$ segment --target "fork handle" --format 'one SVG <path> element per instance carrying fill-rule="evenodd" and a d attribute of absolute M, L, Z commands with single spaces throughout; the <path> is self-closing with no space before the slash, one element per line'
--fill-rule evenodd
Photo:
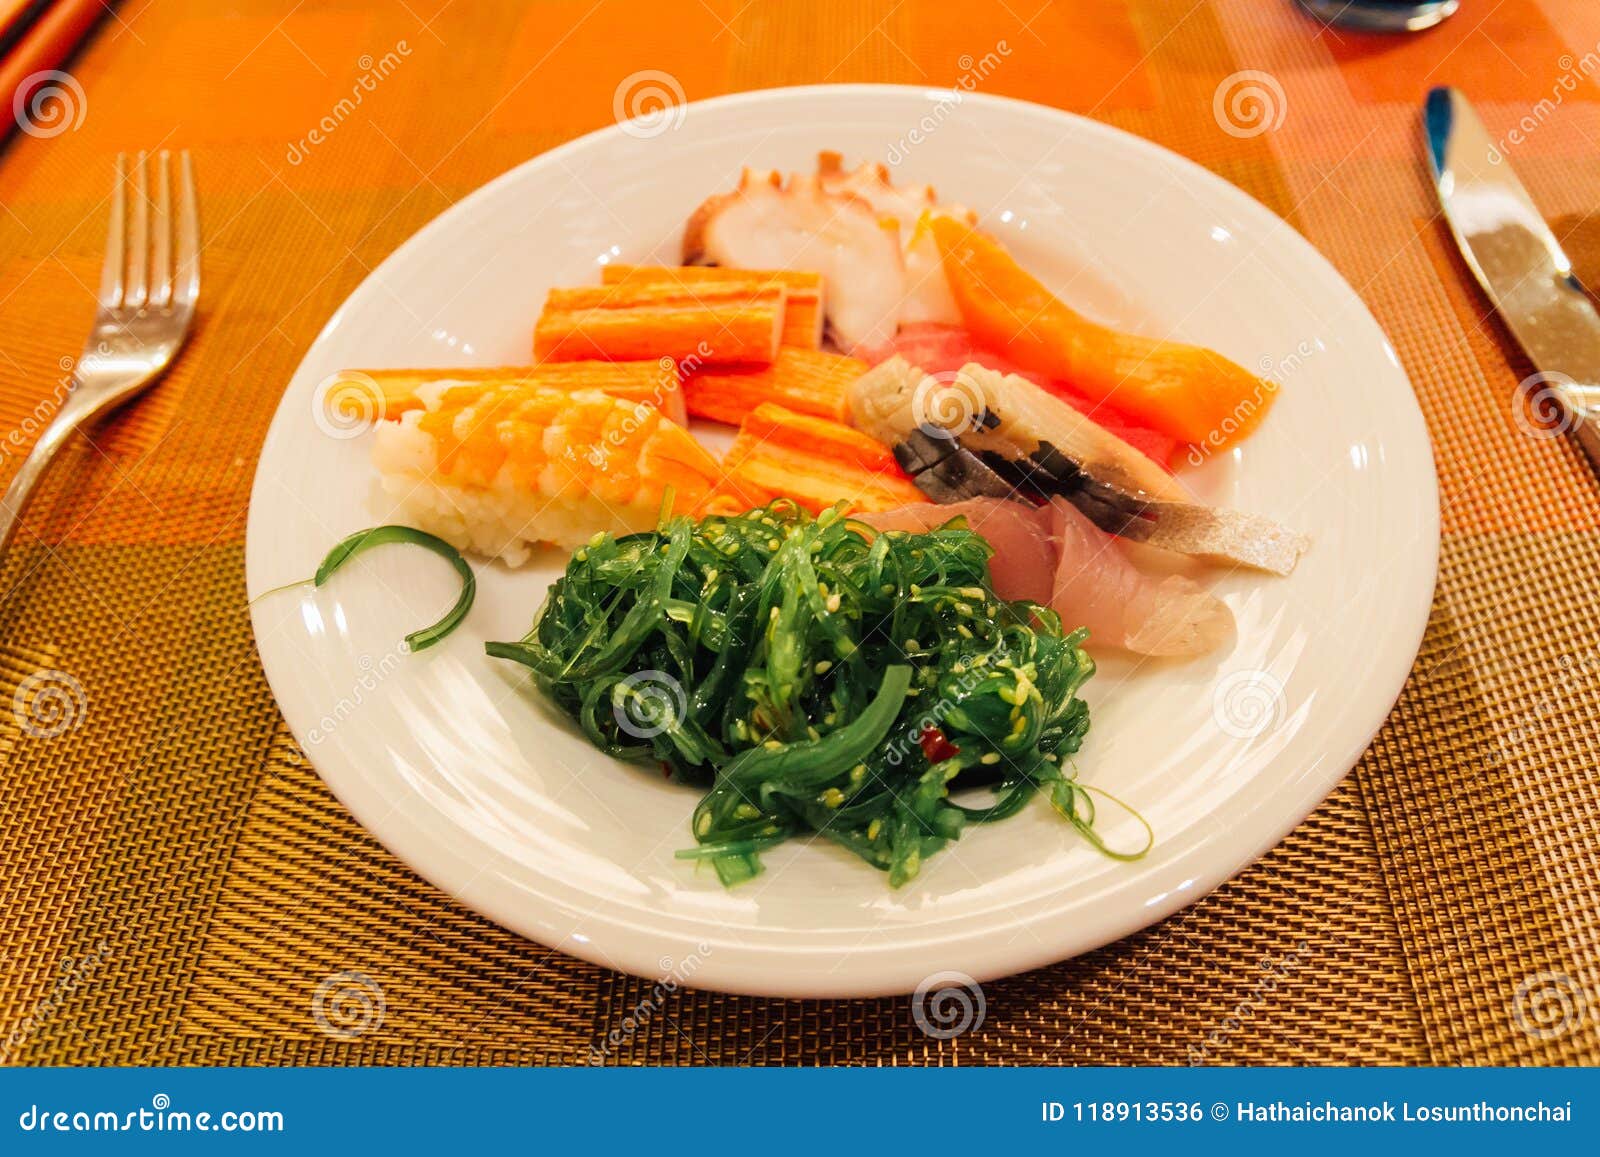
<path fill-rule="evenodd" d="M 41 481 L 54 458 L 70 437 L 97 408 L 85 403 L 80 381 L 74 377 L 72 391 L 25 458 L 0 499 L 0 562 L 4 561 L 23 512 L 35 487 Z"/>

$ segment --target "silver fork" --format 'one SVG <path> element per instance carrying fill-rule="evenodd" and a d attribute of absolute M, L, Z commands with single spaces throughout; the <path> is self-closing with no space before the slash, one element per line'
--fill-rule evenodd
<path fill-rule="evenodd" d="M 153 158 L 141 151 L 135 157 L 130 177 L 125 155 L 117 156 L 106 252 L 94 325 L 68 382 L 66 397 L 0 499 L 0 558 L 4 557 L 28 499 L 52 460 L 76 429 L 141 391 L 167 369 L 189 332 L 200 284 L 198 213 L 191 161 L 187 150 L 179 154 L 179 185 L 176 215 L 173 211 L 169 152 L 162 150 Z"/>

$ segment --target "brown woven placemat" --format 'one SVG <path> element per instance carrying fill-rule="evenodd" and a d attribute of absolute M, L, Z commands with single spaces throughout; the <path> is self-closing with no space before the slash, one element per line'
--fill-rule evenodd
<path fill-rule="evenodd" d="M 295 7 L 125 3 L 71 68 L 88 101 L 81 125 L 50 138 L 21 135 L 0 161 L 0 437 L 3 480 L 87 326 L 113 152 L 167 144 L 196 150 L 205 214 L 205 318 L 183 359 L 159 387 L 77 447 L 37 503 L 0 578 L 0 706 L 22 694 L 23 717 L 0 709 L 0 1055 L 9 1063 L 586 1063 L 601 1049 L 609 1063 L 1600 1063 L 1600 804 L 1600 645 L 1585 595 L 1600 587 L 1600 488 L 1567 441 L 1527 436 L 1514 418 L 1513 386 L 1531 371 L 1510 353 L 1441 233 L 1415 149 L 1415 103 L 1428 83 L 1474 84 L 1493 128 L 1504 132 L 1600 39 L 1600 18 L 1581 4 L 1512 0 L 1431 36 L 1378 47 L 1311 26 L 1288 5 L 1231 0 L 969 8 L 956 28 L 930 3 L 563 3 L 306 3 Z M 982 87 L 1091 114 L 1184 152 L 1263 199 L 1324 250 L 1375 310 L 1412 377 L 1432 432 L 1443 492 L 1445 534 L 1438 597 L 1418 664 L 1395 712 L 1351 778 L 1271 855 L 1215 895 L 1121 944 L 987 987 L 984 1024 L 947 1042 L 919 1032 L 907 1001 L 792 1002 L 674 991 L 555 955 L 468 913 L 381 850 L 329 795 L 284 730 L 256 661 L 243 603 L 243 528 L 251 470 L 279 391 L 326 317 L 369 269 L 417 226 L 497 171 L 609 119 L 618 80 L 643 68 L 672 72 L 691 98 L 766 84 L 862 80 L 949 84 L 990 51 L 1000 60 Z M 1585 264 L 1600 258 L 1587 207 L 1600 202 L 1600 90 L 1587 80 L 1515 150 L 1517 167 Z M 1214 116 L 1219 85 L 1243 69 L 1271 77 L 1265 129 Z M 347 110 L 338 103 L 377 70 L 385 73 Z M 334 127 L 294 158 L 323 116 Z"/>

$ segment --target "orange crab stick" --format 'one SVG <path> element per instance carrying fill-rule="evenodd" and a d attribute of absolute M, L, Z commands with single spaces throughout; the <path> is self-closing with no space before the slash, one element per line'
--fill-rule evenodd
<path fill-rule="evenodd" d="M 963 323 L 978 343 L 989 346 L 1026 368 L 1057 378 L 1095 401 L 1105 401 L 1150 427 L 1179 440 L 1220 448 L 1244 438 L 1259 424 L 1274 399 L 1276 387 L 1215 352 L 1194 346 L 1120 332 L 1090 321 L 1057 299 L 1011 257 L 995 238 L 956 219 L 935 215 L 928 219 Z"/>
<path fill-rule="evenodd" d="M 751 410 L 723 461 L 728 486 L 736 487 L 745 495 L 757 495 L 762 503 L 783 495 L 816 513 L 845 498 L 856 512 L 881 511 L 927 500 L 897 464 L 890 448 L 861 431 L 827 419 L 799 413 L 767 402 Z"/>

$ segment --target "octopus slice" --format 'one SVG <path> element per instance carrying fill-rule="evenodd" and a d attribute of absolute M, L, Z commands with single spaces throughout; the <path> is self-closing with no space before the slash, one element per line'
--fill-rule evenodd
<path fill-rule="evenodd" d="M 831 337 L 845 350 L 889 340 L 901 324 L 917 322 L 958 322 L 959 316 L 932 235 L 923 223 L 926 213 L 949 213 L 973 223 L 976 217 L 967 209 L 940 206 L 931 186 L 894 186 L 884 164 L 864 164 L 853 170 L 844 170 L 837 153 L 822 153 L 815 174 L 783 176 L 774 171 L 745 170 L 735 191 L 710 197 L 690 216 L 683 239 L 683 262 L 755 269 L 803 269 L 821 272 L 826 280 L 825 310 Z"/>

